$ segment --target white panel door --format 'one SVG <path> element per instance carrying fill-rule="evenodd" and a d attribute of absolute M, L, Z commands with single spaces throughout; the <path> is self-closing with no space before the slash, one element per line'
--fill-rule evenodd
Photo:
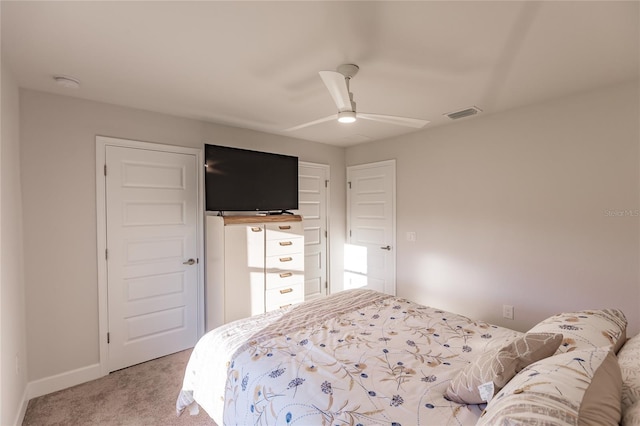
<path fill-rule="evenodd" d="M 106 146 L 106 184 L 108 319 L 109 326 L 108 369 L 112 371 L 192 347 L 197 339 L 198 268 L 197 264 L 197 164 L 195 155 L 115 146 Z"/>
<path fill-rule="evenodd" d="M 347 195 L 348 244 L 345 248 L 345 270 L 344 289 L 367 288 L 395 295 L 395 159 L 383 162 L 347 167 L 348 190 Z"/>
<path fill-rule="evenodd" d="M 327 242 L 328 230 L 328 196 L 329 166 L 318 164 L 299 162 L 299 207 L 298 214 L 303 216 L 305 248 L 305 301 L 326 295 L 328 290 L 328 246 Z"/>

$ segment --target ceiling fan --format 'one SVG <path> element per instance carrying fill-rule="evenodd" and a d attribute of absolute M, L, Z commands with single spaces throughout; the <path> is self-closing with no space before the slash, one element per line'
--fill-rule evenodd
<path fill-rule="evenodd" d="M 406 117 L 357 112 L 355 102 L 349 88 L 350 80 L 356 75 L 359 70 L 358 66 L 354 64 L 344 64 L 337 67 L 337 71 L 320 71 L 319 74 L 333 99 L 338 109 L 338 113 L 286 129 L 285 131 L 293 131 L 336 119 L 341 123 L 350 123 L 354 122 L 358 119 L 363 119 L 375 121 L 402 126 L 417 128 L 421 128 L 430 122 L 425 120 Z"/>

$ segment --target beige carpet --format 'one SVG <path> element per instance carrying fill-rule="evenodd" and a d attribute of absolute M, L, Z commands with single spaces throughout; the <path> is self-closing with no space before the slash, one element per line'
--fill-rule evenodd
<path fill-rule="evenodd" d="M 184 373 L 191 349 L 111 373 L 105 377 L 67 389 L 33 399 L 29 402 L 24 421 L 23 426 L 84 425 L 125 425 L 129 426 L 148 425 L 174 425 L 187 426 L 216 425 L 202 409 L 197 416 L 190 416 L 188 411 L 178 418 L 175 413 L 175 402 L 181 386 Z"/>

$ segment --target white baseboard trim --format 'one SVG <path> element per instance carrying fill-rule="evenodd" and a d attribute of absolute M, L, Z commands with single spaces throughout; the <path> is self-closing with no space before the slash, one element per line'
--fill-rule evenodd
<path fill-rule="evenodd" d="M 22 425 L 26 412 L 29 400 L 27 396 L 27 388 L 26 386 L 22 396 L 21 405 L 19 410 L 16 416 L 16 418 L 13 424 L 16 426 L 18 426 Z"/>
<path fill-rule="evenodd" d="M 48 377 L 27 383 L 26 393 L 28 400 L 60 390 L 90 381 L 99 378 L 103 376 L 101 372 L 100 364 L 95 364 L 85 367 Z"/>

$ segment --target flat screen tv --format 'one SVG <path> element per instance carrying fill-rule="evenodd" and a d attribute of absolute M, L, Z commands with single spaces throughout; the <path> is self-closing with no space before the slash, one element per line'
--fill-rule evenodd
<path fill-rule="evenodd" d="M 242 149 L 205 144 L 205 159 L 206 163 L 205 176 L 206 210 L 219 212 L 230 211 L 281 212 L 298 209 L 298 157 Z"/>

